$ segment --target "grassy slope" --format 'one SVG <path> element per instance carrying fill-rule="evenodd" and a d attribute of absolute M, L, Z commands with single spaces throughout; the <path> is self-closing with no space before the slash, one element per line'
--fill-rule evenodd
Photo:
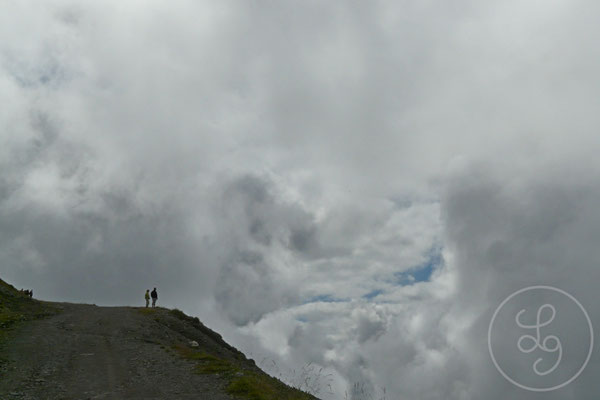
<path fill-rule="evenodd" d="M 139 311 L 156 322 L 183 336 L 189 341 L 196 340 L 200 345 L 195 348 L 184 342 L 170 343 L 168 348 L 164 342 L 165 351 L 171 351 L 195 363 L 195 373 L 205 375 L 213 375 L 217 379 L 224 379 L 226 383 L 226 391 L 236 397 L 253 400 L 315 400 L 315 397 L 302 391 L 289 387 L 277 379 L 270 376 L 257 367 L 253 360 L 249 360 L 239 351 L 225 342 L 219 334 L 204 326 L 197 318 L 188 316 L 179 310 L 149 309 L 142 308 Z"/>
<path fill-rule="evenodd" d="M 17 322 L 35 319 L 54 314 L 57 310 L 50 303 L 38 301 L 30 298 L 26 296 L 12 286 L 0 279 L 0 335 L 5 335 L 11 328 Z"/>
<path fill-rule="evenodd" d="M 16 325 L 23 321 L 31 320 L 55 314 L 57 312 L 57 308 L 48 303 L 29 298 L 7 283 L 0 279 L 0 368 L 5 361 L 1 356 L 2 351 L 8 336 Z"/>

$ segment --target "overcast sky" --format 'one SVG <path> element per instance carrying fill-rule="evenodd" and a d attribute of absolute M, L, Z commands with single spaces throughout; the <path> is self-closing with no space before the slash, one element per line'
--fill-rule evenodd
<path fill-rule="evenodd" d="M 531 285 L 549 285 L 573 294 L 600 328 L 597 294 L 600 277 L 600 111 L 600 4 L 584 0 L 434 1 L 20 1 L 0 0 L 0 277 L 20 288 L 34 288 L 36 298 L 110 305 L 142 305 L 145 288 L 158 287 L 160 305 L 179 308 L 198 317 L 272 373 L 297 382 L 303 364 L 323 369 L 318 395 L 324 399 L 379 399 L 385 387 L 387 399 L 598 399 L 600 360 L 594 349 L 588 365 L 574 382 L 553 392 L 537 393 L 513 385 L 495 368 L 488 350 L 488 328 L 495 310 L 512 292 Z M 565 345 L 565 370 L 552 378 L 557 384 L 580 364 L 581 349 Z M 571 327 L 571 340 L 580 336 L 577 310 L 556 321 L 556 329 Z M 509 376 L 522 377 L 532 365 L 512 362 Z M 503 334 L 498 346 L 506 356 L 516 346 Z M 351 391 L 357 382 L 367 395 Z"/>

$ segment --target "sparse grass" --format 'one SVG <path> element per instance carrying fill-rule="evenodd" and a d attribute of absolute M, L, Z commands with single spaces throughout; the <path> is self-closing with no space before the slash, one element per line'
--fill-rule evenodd
<path fill-rule="evenodd" d="M 287 386 L 280 381 L 263 373 L 248 372 L 243 375 L 233 378 L 227 388 L 227 392 L 231 394 L 253 400 L 309 400 L 316 399 L 312 395 Z"/>
<path fill-rule="evenodd" d="M 138 308 L 138 311 L 143 314 L 146 315 L 150 315 L 156 313 L 156 308 L 147 308 L 143 307 L 145 308 Z"/>
<path fill-rule="evenodd" d="M 232 363 L 228 361 L 202 351 L 198 351 L 181 345 L 178 345 L 173 348 L 184 358 L 198 362 L 195 368 L 195 372 L 199 374 L 216 374 L 231 375 L 235 374 L 238 370 Z"/>
<path fill-rule="evenodd" d="M 334 396 L 342 400 L 388 400 L 387 392 L 385 387 L 377 389 L 364 382 L 360 383 L 355 383 L 342 395 L 335 393 L 332 384 L 334 380 L 332 373 L 327 373 L 327 370 L 323 367 L 310 363 L 304 365 L 298 369 L 292 369 L 282 370 L 275 361 L 267 357 L 263 357 L 258 365 L 261 369 L 270 375 L 276 377 L 287 385 L 303 392 L 308 393 L 316 397 L 322 395 Z"/>
<path fill-rule="evenodd" d="M 275 377 L 286 384 L 301 391 L 317 396 L 324 394 L 333 395 L 333 389 L 331 385 L 333 381 L 333 374 L 328 372 L 323 368 L 311 363 L 306 364 L 298 369 L 287 369 L 287 371 L 280 369 L 275 360 L 264 357 L 258 365 L 261 369 L 270 375 Z"/>
<path fill-rule="evenodd" d="M 178 345 L 173 348 L 185 359 L 192 360 L 196 362 L 195 372 L 203 375 L 209 375 L 213 374 L 218 375 L 227 380 L 226 392 L 235 396 L 251 400 L 311 400 L 315 398 L 308 394 L 293 388 L 288 387 L 280 381 L 268 375 L 258 371 L 253 371 L 246 369 L 239 365 L 234 361 L 230 361 L 202 351 L 193 349 L 182 345 Z"/>
<path fill-rule="evenodd" d="M 21 314 L 22 313 L 15 312 L 10 309 L 6 307 L 2 306 L 0 309 L 0 330 L 4 330 L 11 326 L 15 323 L 26 319 L 25 315 Z"/>
<path fill-rule="evenodd" d="M 140 313 L 150 316 L 158 323 L 190 340 L 197 340 L 199 334 L 211 339 L 209 347 L 192 348 L 185 344 L 178 344 L 165 347 L 165 351 L 172 351 L 182 357 L 195 363 L 194 370 L 196 374 L 218 376 L 220 380 L 224 381 L 226 392 L 238 398 L 252 400 L 317 400 L 308 393 L 287 386 L 279 380 L 268 375 L 259 369 L 240 352 L 225 342 L 220 335 L 203 325 L 197 317 L 190 317 L 178 309 L 166 310 L 139 308 Z M 221 356 L 222 352 L 227 356 Z"/>
<path fill-rule="evenodd" d="M 191 317 L 189 317 L 179 309 L 176 308 L 169 311 L 170 314 L 178 318 L 178 319 L 185 320 L 191 319 Z"/>
<path fill-rule="evenodd" d="M 180 310 L 176 309 L 171 309 L 173 310 L 169 310 L 169 314 L 174 317 L 186 323 L 191 325 L 195 328 L 199 330 L 205 335 L 211 338 L 222 346 L 238 354 L 238 356 L 243 357 L 242 353 L 225 342 L 222 338 L 217 332 L 213 331 L 202 324 L 198 317 L 192 317 L 187 315 Z M 185 336 L 185 332 L 181 332 Z M 173 329 L 175 327 L 169 326 Z"/>
<path fill-rule="evenodd" d="M 367 385 L 363 382 L 357 382 L 352 385 L 350 398 L 347 392 L 345 394 L 344 400 L 356 399 L 357 400 L 386 400 L 387 392 L 385 387 L 381 389 L 381 393 L 377 394 L 375 389 L 372 388 L 371 385 Z"/>
<path fill-rule="evenodd" d="M 32 299 L 17 290 L 12 286 L 1 280 L 0 281 L 0 332 L 4 332 L 16 323 L 22 321 L 31 320 L 55 314 L 57 312 L 56 308 L 49 305 L 49 304 Z"/>
<path fill-rule="evenodd" d="M 226 361 L 212 356 L 208 356 L 201 360 L 203 361 L 196 366 L 195 372 L 199 374 L 220 374 L 229 375 L 235 373 L 236 369 L 233 365 Z"/>
<path fill-rule="evenodd" d="M 256 377 L 247 375 L 234 378 L 228 386 L 226 391 L 230 394 L 246 398 L 252 400 L 264 400 L 277 399 L 276 393 L 272 387 Z"/>
<path fill-rule="evenodd" d="M 30 298 L 13 287 L 0 279 L 0 352 L 2 351 L 11 332 L 20 322 L 36 319 L 56 314 L 58 309 L 46 303 Z M 4 358 L 0 357 L 0 365 L 4 362 Z"/>
<path fill-rule="evenodd" d="M 212 350 L 201 343 L 199 349 L 183 344 L 168 346 L 163 343 L 159 346 L 166 351 L 194 362 L 194 373 L 202 375 L 213 375 L 225 382 L 225 391 L 237 398 L 251 400 L 316 400 L 317 396 L 332 395 L 341 400 L 384 400 L 388 399 L 385 388 L 377 390 L 370 385 L 355 383 L 344 393 L 335 394 L 332 385 L 335 378 L 323 367 L 309 363 L 297 369 L 281 369 L 274 360 L 265 357 L 256 365 L 249 365 L 244 355 L 224 342 L 219 334 L 205 327 L 198 318 L 189 316 L 177 309 L 151 308 L 138 308 L 141 313 L 148 316 L 158 323 L 182 335 L 190 340 L 201 341 L 192 334 L 195 328 L 213 339 L 218 348 L 225 350 L 226 357 L 217 356 L 213 353 L 221 354 L 221 350 Z"/>
<path fill-rule="evenodd" d="M 173 309 L 169 311 L 170 314 L 183 321 L 188 322 L 197 327 L 203 326 L 202 325 L 198 317 L 194 317 L 188 316 L 180 310 L 178 309 Z"/>

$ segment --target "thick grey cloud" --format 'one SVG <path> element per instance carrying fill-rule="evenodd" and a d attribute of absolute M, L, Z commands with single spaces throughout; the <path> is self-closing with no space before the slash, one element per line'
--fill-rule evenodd
<path fill-rule="evenodd" d="M 461 177 L 462 186 L 454 185 L 447 198 L 446 216 L 449 245 L 454 247 L 455 261 L 458 266 L 459 295 L 456 300 L 457 308 L 454 313 L 472 313 L 475 318 L 466 333 L 465 343 L 474 349 L 470 362 L 484 368 L 473 368 L 471 393 L 475 397 L 485 395 L 490 398 L 505 398 L 508 393 L 511 398 L 536 398 L 541 396 L 520 390 L 505 381 L 490 368 L 489 357 L 486 353 L 488 324 L 495 309 L 506 296 L 521 288 L 534 285 L 552 285 L 573 294 L 584 306 L 593 322 L 599 319 L 593 286 L 598 274 L 598 250 L 594 239 L 598 226 L 597 204 L 599 195 L 598 174 L 574 159 L 570 164 L 547 164 L 542 170 L 524 171 L 512 176 L 495 176 L 488 171 L 479 171 Z M 555 392 L 543 394 L 544 398 L 595 398 L 599 388 L 592 378 L 598 366 L 598 359 L 593 355 L 587 368 L 576 383 Z M 555 331 L 569 332 L 570 337 L 577 337 L 586 327 L 579 314 L 573 313 L 554 323 Z M 565 362 L 580 365 L 581 360 L 574 357 Z M 583 348 L 589 342 L 584 339 Z"/>
<path fill-rule="evenodd" d="M 298 385 L 303 363 L 332 374 L 318 384 L 322 398 L 365 397 L 360 391 L 410 399 L 542 398 L 508 384 L 495 369 L 487 352 L 487 327 L 496 306 L 510 293 L 529 284 L 555 285 L 577 296 L 595 322 L 599 316 L 594 302 L 598 235 L 598 98 L 597 5 L 587 2 L 536 1 L 482 2 L 215 2 L 108 2 L 85 4 L 60 0 L 43 3 L 6 1 L 0 8 L 0 276 L 47 299 L 112 304 L 139 304 L 144 289 L 158 285 L 162 304 L 194 313 L 256 359 L 270 359 Z M 594 357 L 578 381 L 543 398 L 595 398 L 598 360 Z M 509 339 L 499 344 L 509 354 Z M 565 318 L 556 328 L 575 323 Z"/>

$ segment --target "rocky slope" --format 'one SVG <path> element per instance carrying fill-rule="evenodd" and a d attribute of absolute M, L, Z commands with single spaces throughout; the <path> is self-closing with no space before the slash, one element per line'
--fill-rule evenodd
<path fill-rule="evenodd" d="M 260 400 L 307 400 L 316 398 L 289 387 L 265 374 L 240 352 L 222 340 L 220 335 L 204 326 L 197 318 L 189 317 L 177 310 L 124 307 L 99 307 L 92 305 L 41 302 L 26 297 L 0 279 L 0 399 L 200 399 L 223 400 L 243 399 Z"/>

